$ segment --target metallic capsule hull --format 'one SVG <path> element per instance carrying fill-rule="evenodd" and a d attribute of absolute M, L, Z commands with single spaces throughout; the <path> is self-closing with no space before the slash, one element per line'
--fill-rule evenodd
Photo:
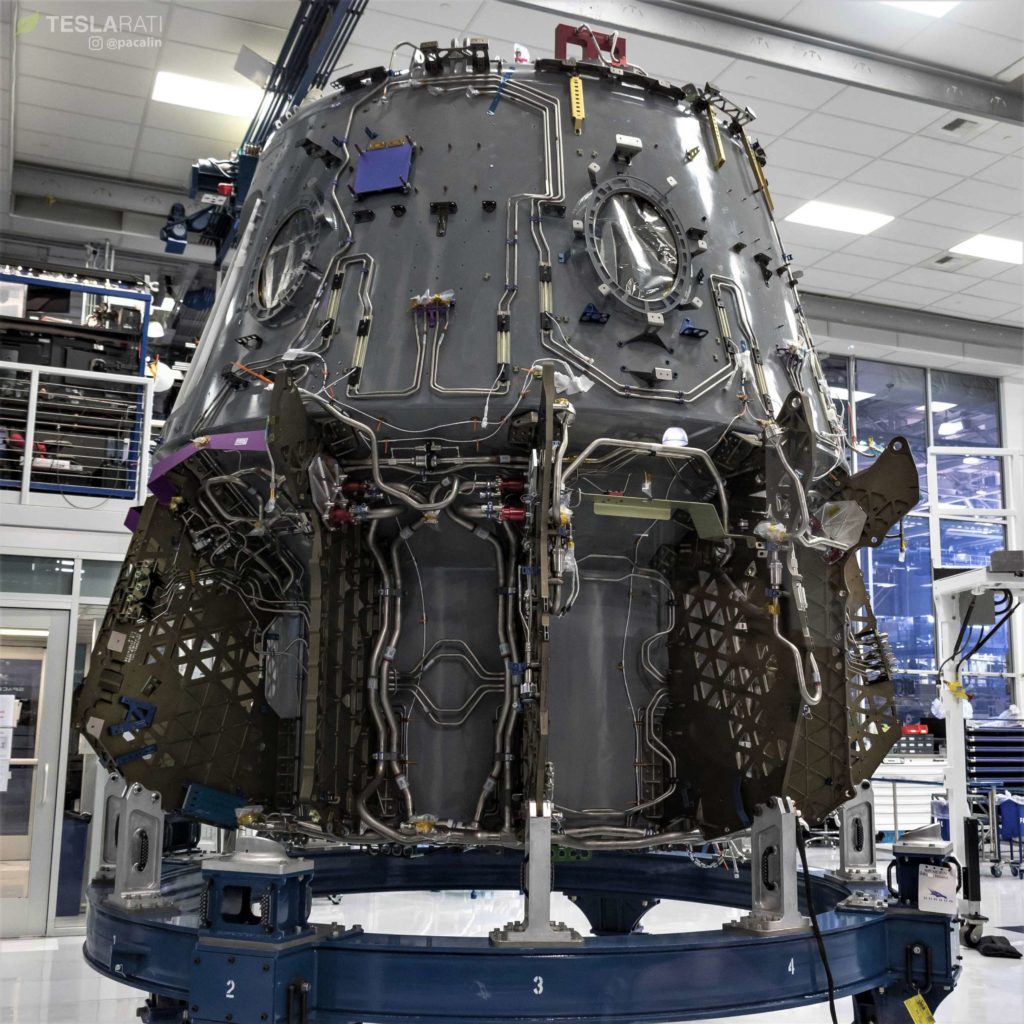
<path fill-rule="evenodd" d="M 165 434 L 152 485 L 77 711 L 80 725 L 109 764 L 206 821 L 243 820 L 272 833 L 330 834 L 351 841 L 519 844 L 526 814 L 552 808 L 558 841 L 568 846 L 649 846 L 746 827 L 757 803 L 784 793 L 816 820 L 843 801 L 895 743 L 890 653 L 867 604 L 854 552 L 881 539 L 917 499 L 917 477 L 905 442 L 897 440 L 865 473 L 849 476 L 843 430 L 819 368 L 772 208 L 749 116 L 709 89 L 673 86 L 628 69 L 551 61 L 503 67 L 476 42 L 463 51 L 426 50 L 427 62 L 396 78 L 367 71 L 286 121 L 267 144 L 247 200 L 234 261 Z"/>

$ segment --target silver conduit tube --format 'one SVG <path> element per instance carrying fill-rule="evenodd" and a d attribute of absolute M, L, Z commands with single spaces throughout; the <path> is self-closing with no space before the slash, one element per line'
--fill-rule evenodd
<path fill-rule="evenodd" d="M 440 501 L 421 502 L 413 496 L 409 489 L 388 484 L 383 479 L 380 472 L 377 437 L 369 426 L 337 409 L 328 401 L 304 389 L 304 394 L 313 400 L 334 417 L 361 435 L 368 444 L 371 458 L 371 473 L 375 483 L 382 491 L 396 498 L 412 509 L 422 512 L 437 511 L 445 508 L 453 502 L 459 491 L 459 481 L 455 480 L 449 492 Z"/>
<path fill-rule="evenodd" d="M 492 767 L 486 778 L 476 805 L 471 827 L 478 827 L 489 794 L 496 788 L 506 762 L 505 734 L 507 721 L 512 713 L 513 693 L 511 648 L 509 644 L 506 613 L 508 583 L 505 554 L 501 543 L 492 533 L 458 514 L 450 505 L 446 510 L 447 516 L 455 523 L 491 545 L 494 553 L 498 588 L 497 628 L 499 644 L 499 653 L 502 658 L 504 679 L 504 698 L 495 729 L 494 745 L 495 749 Z M 504 828 L 511 828 L 511 793 L 503 790 L 502 799 Z"/>
<path fill-rule="evenodd" d="M 647 453 L 672 459 L 697 459 L 705 465 L 715 484 L 718 494 L 721 507 L 723 525 L 727 533 L 729 528 L 729 513 L 728 502 L 723 481 L 708 453 L 701 448 L 671 446 L 658 443 L 634 441 L 607 437 L 600 437 L 591 442 L 575 457 L 569 467 L 561 475 L 557 482 L 559 492 L 565 489 L 566 481 L 583 467 L 584 462 L 592 452 L 602 447 L 610 447 Z"/>

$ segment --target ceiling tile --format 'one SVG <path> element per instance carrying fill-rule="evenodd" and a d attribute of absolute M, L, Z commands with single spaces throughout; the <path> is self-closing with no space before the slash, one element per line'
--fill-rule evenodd
<path fill-rule="evenodd" d="M 1005 35 L 1019 39 L 1024 39 L 1024 6 L 1017 0 L 968 0 L 968 2 L 960 2 L 944 17 L 950 21 L 970 26 L 974 28 Z"/>
<path fill-rule="evenodd" d="M 826 146 L 855 153 L 879 156 L 906 139 L 905 132 L 867 124 L 818 112 L 810 115 L 786 133 L 787 138 Z"/>
<path fill-rule="evenodd" d="M 870 237 L 887 239 L 919 245 L 933 247 L 937 250 L 943 251 L 963 240 L 964 236 L 961 229 L 942 224 L 929 224 L 902 218 L 897 219 L 877 229 Z"/>
<path fill-rule="evenodd" d="M 902 264 L 906 266 L 913 266 L 936 255 L 936 249 L 925 245 L 919 245 L 882 238 L 876 233 L 858 238 L 843 248 L 842 252 Z"/>
<path fill-rule="evenodd" d="M 63 83 L 26 76 L 19 74 L 18 87 L 18 103 L 88 115 L 102 110 L 106 118 L 136 124 L 141 122 L 147 101 L 141 96 L 131 96 L 84 87 L 70 89 Z"/>
<path fill-rule="evenodd" d="M 933 196 L 956 184 L 962 180 L 960 176 L 881 159 L 873 161 L 850 176 L 853 182 L 906 192 L 921 197 Z"/>
<path fill-rule="evenodd" d="M 1024 159 L 1008 156 L 979 172 L 974 176 L 980 180 L 1019 190 L 1024 189 Z"/>
<path fill-rule="evenodd" d="M 801 197 L 806 201 L 815 198 L 834 185 L 836 180 L 814 174 L 782 167 L 776 167 L 766 172 L 768 184 L 773 196 L 776 190 L 788 196 Z"/>
<path fill-rule="evenodd" d="M 1019 286 L 1013 283 L 989 280 L 973 284 L 962 293 L 975 296 L 1018 305 L 1024 300 L 1024 294 Z"/>
<path fill-rule="evenodd" d="M 167 184 L 179 187 L 188 186 L 190 182 L 192 157 L 187 158 L 153 154 L 139 154 L 135 159 L 130 176 L 133 180 Z"/>
<path fill-rule="evenodd" d="M 140 131 L 136 124 L 78 113 L 20 104 L 18 110 L 19 125 L 44 127 L 47 133 L 58 136 L 89 141 L 97 141 L 131 149 L 135 146 Z M 103 110 L 102 106 L 94 109 Z"/>
<path fill-rule="evenodd" d="M 175 41 L 187 44 L 200 42 L 203 47 L 237 54 L 243 43 L 270 60 L 276 60 L 286 36 L 285 31 L 276 27 L 261 25 L 248 21 L 240 21 L 231 16 L 231 3 L 219 5 L 218 13 L 177 6 L 172 7 L 165 25 L 164 42 Z"/>
<path fill-rule="evenodd" d="M 820 197 L 822 200 L 899 217 L 920 203 L 919 197 L 908 194 L 855 183 L 851 181 L 838 182 L 827 192 Z"/>
<path fill-rule="evenodd" d="M 87 163 L 95 167 L 104 168 L 106 174 L 122 174 L 128 172 L 134 150 L 106 144 L 100 141 L 77 140 L 54 136 L 47 132 L 18 127 L 15 132 L 15 158 L 73 167 L 80 163 Z"/>
<path fill-rule="evenodd" d="M 834 254 L 831 249 L 817 247 L 806 245 L 800 245 L 796 251 L 792 251 L 788 246 L 786 248 L 794 258 L 792 264 L 795 269 L 805 269 Z"/>
<path fill-rule="evenodd" d="M 779 231 L 784 250 L 798 258 L 803 244 L 816 249 L 825 248 L 833 252 L 858 236 L 851 233 L 833 230 L 785 221 L 779 224 Z"/>
<path fill-rule="evenodd" d="M 767 151 L 768 160 L 767 172 L 770 177 L 773 164 L 801 171 L 812 166 L 816 174 L 840 178 L 846 177 L 871 161 L 868 157 L 793 140 L 782 138 L 776 140 Z"/>
<path fill-rule="evenodd" d="M 225 157 L 227 152 L 224 141 L 216 138 L 192 135 L 146 127 L 140 133 L 138 139 L 138 155 L 145 154 L 184 157 L 191 159 L 207 156 Z"/>
<path fill-rule="evenodd" d="M 909 307 L 920 308 L 948 296 L 948 291 L 933 289 L 905 283 L 898 284 L 891 281 L 885 281 L 864 289 L 858 296 L 866 300 L 883 300 L 890 303 L 894 302 Z"/>
<path fill-rule="evenodd" d="M 940 200 L 996 212 L 1001 212 L 1005 215 L 1021 213 L 1024 194 L 1021 189 L 1007 188 L 983 181 L 969 179 L 961 181 L 938 196 Z"/>
<path fill-rule="evenodd" d="M 975 144 L 967 145 L 935 140 L 920 136 L 914 136 L 886 153 L 886 159 L 925 168 L 963 175 L 972 175 L 996 161 L 995 155 L 990 152 L 976 148 Z"/>
<path fill-rule="evenodd" d="M 862 46 L 892 50 L 910 40 L 921 32 L 927 19 L 908 11 L 876 4 L 823 3 L 819 0 L 802 0 L 783 20 L 787 26 L 831 39 L 842 40 Z"/>
<path fill-rule="evenodd" d="M 918 220 L 948 228 L 955 228 L 971 233 L 984 232 L 1003 219 L 1000 215 L 992 211 L 986 211 L 958 205 L 935 199 L 929 199 L 906 213 L 906 217 L 911 220 Z M 952 245 L 964 239 L 959 237 Z"/>
<path fill-rule="evenodd" d="M 237 117 L 198 110 L 173 104 L 151 101 L 147 110 L 145 122 L 147 127 L 215 139 L 223 139 L 228 148 L 232 148 L 240 144 L 251 119 L 249 116 Z"/>
<path fill-rule="evenodd" d="M 730 89 L 747 96 L 760 96 L 812 111 L 842 90 L 842 85 L 807 75 L 737 59 L 718 79 L 716 83 L 727 96 Z"/>
<path fill-rule="evenodd" d="M 782 22 L 785 16 L 798 5 L 799 0 L 756 0 L 756 4 L 748 0 L 717 0 L 711 5 L 737 14 L 748 16 L 754 16 L 758 19 L 771 22 Z M 751 10 L 756 7 L 756 11 Z"/>
<path fill-rule="evenodd" d="M 232 18 L 281 29 L 286 29 L 290 27 L 299 8 L 298 0 L 226 0 L 172 0 L 177 7 L 217 14 L 229 13 Z M 389 8 L 395 6 L 409 6 L 391 0 L 387 0 Z"/>
<path fill-rule="evenodd" d="M 133 95 L 147 94 L 152 80 L 152 71 L 147 68 L 120 63 L 114 67 L 105 59 L 95 59 L 87 56 L 51 50 L 18 42 L 18 76 L 26 75 L 65 83 L 75 87 L 87 87 Z"/>
<path fill-rule="evenodd" d="M 823 270 L 858 276 L 869 279 L 878 280 L 900 273 L 905 269 L 904 265 L 853 254 L 849 254 L 845 251 L 831 254 L 816 265 Z"/>
<path fill-rule="evenodd" d="M 961 293 L 947 297 L 932 304 L 928 309 L 952 313 L 972 319 L 988 320 L 1000 315 L 1004 315 L 1014 310 L 1018 305 L 1014 302 L 1000 302 Z"/>
<path fill-rule="evenodd" d="M 193 76 L 250 90 L 258 97 L 262 94 L 262 90 L 239 74 L 234 68 L 237 54 L 193 44 L 187 44 L 170 40 L 162 47 L 157 66 L 158 70 Z M 262 54 L 270 60 L 275 59 L 276 55 Z"/>
<path fill-rule="evenodd" d="M 1024 266 L 1019 265 L 1015 266 L 1010 266 L 1005 269 L 995 278 L 1000 281 L 1014 283 L 1020 286 L 1024 290 Z"/>
<path fill-rule="evenodd" d="M 1019 125 L 1000 122 L 985 131 L 972 140 L 971 145 L 980 149 L 1004 154 L 1018 153 L 1024 150 L 1024 129 Z"/>
<path fill-rule="evenodd" d="M 1021 44 L 1008 33 L 987 32 L 940 18 L 911 40 L 897 49 L 901 54 L 945 67 L 991 77 L 1019 59 L 1021 55 Z"/>
<path fill-rule="evenodd" d="M 523 44 L 530 49 L 532 58 L 553 56 L 555 28 L 558 23 L 564 20 L 572 20 L 554 14 L 520 7 L 511 4 L 489 0 L 478 8 L 468 24 L 470 34 L 491 39 L 509 40 Z M 636 49 L 639 44 L 638 37 L 628 37 L 627 42 L 627 57 L 640 61 L 640 56 Z M 438 35 L 426 35 L 427 39 L 437 39 Z"/>
<path fill-rule="evenodd" d="M 978 282 L 976 278 L 966 276 L 959 272 L 940 271 L 921 267 L 915 267 L 903 271 L 889 279 L 894 284 L 906 284 L 935 289 L 948 295 L 962 290 Z"/>
<path fill-rule="evenodd" d="M 811 267 L 806 270 L 801 282 L 802 291 L 807 291 L 847 297 L 851 296 L 875 283 L 874 279 L 825 270 L 818 267 Z"/>
<path fill-rule="evenodd" d="M 820 107 L 821 112 L 912 133 L 933 123 L 943 111 L 938 107 L 853 86 L 849 86 Z"/>

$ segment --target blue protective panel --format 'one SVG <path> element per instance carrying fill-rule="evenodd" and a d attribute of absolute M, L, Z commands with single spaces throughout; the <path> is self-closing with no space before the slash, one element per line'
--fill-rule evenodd
<path fill-rule="evenodd" d="M 182 808 L 182 812 L 203 821 L 225 828 L 237 828 L 235 810 L 244 805 L 246 801 L 234 795 L 211 787 L 193 783 L 188 787 Z"/>
<path fill-rule="evenodd" d="M 413 156 L 413 145 L 407 141 L 400 144 L 368 149 L 361 154 L 355 173 L 354 190 L 359 196 L 402 189 L 408 187 Z"/>

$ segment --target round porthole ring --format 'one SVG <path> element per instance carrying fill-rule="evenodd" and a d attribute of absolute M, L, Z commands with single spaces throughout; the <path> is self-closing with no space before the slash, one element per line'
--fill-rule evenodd
<path fill-rule="evenodd" d="M 326 222 L 319 203 L 303 203 L 292 207 L 274 223 L 274 227 L 265 237 L 261 254 L 253 267 L 248 290 L 248 305 L 255 318 L 261 322 L 276 319 L 293 304 L 293 300 L 310 278 L 310 266 L 312 259 L 320 244 L 324 226 Z M 273 304 L 268 306 L 263 303 L 260 292 L 260 281 L 269 248 L 292 219 L 303 212 L 308 214 L 313 225 L 314 232 L 304 248 L 299 264 L 302 269 L 281 293 Z M 296 308 L 292 318 L 306 314 L 304 309 Z"/>
<path fill-rule="evenodd" d="M 583 215 L 585 244 L 593 266 L 601 282 L 603 292 L 616 298 L 628 308 L 640 314 L 661 313 L 677 308 L 688 299 L 691 273 L 691 262 L 684 229 L 674 211 L 667 205 L 665 196 L 641 179 L 629 176 L 616 176 L 598 184 L 584 201 Z M 676 279 L 668 292 L 656 299 L 645 300 L 627 294 L 608 272 L 601 261 L 597 236 L 597 220 L 599 212 L 611 197 L 619 194 L 636 195 L 653 206 L 672 232 L 678 255 Z"/>

